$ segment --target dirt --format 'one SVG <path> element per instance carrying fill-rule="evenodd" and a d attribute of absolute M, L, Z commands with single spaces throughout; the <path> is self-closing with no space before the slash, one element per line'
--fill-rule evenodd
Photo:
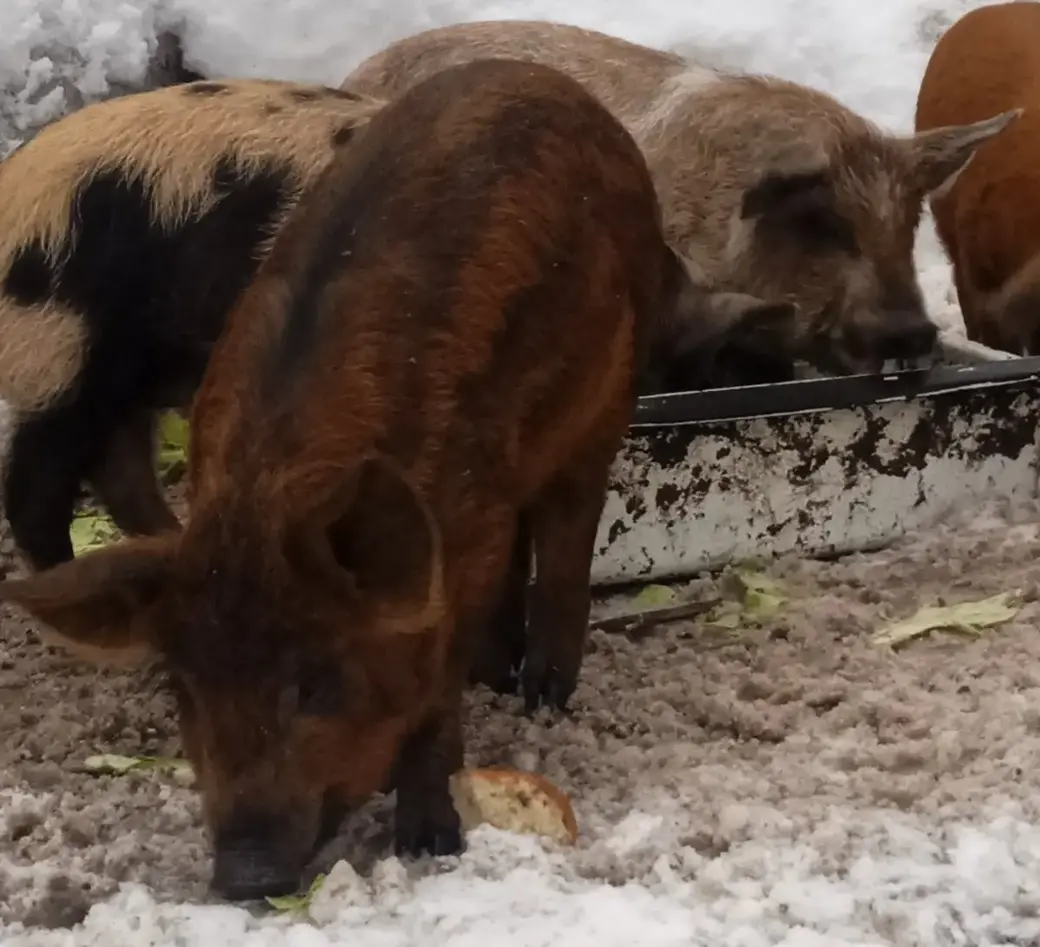
<path fill-rule="evenodd" d="M 947 818 L 974 818 L 982 801 L 1005 797 L 1017 802 L 1025 820 L 1040 818 L 1040 667 L 1039 602 L 1040 509 L 973 511 L 972 524 L 951 523 L 906 539 L 886 551 L 825 563 L 784 558 L 768 568 L 789 598 L 773 621 L 729 632 L 689 621 L 662 627 L 640 641 L 595 631 L 571 717 L 524 719 L 517 700 L 474 692 L 469 725 L 470 763 L 506 763 L 539 770 L 573 796 L 583 838 L 567 859 L 570 872 L 620 883 L 651 878 L 659 853 L 651 843 L 619 852 L 602 841 L 636 804 L 665 818 L 669 832 L 708 860 L 756 830 L 754 808 L 759 802 L 796 817 L 826 813 L 831 806 L 866 806 Z M 94 670 L 40 644 L 28 622 L 6 611 L 0 629 L 0 922 L 21 921 L 30 926 L 68 927 L 82 919 L 91 904 L 127 881 L 147 883 L 161 900 L 205 901 L 210 864 L 193 791 L 163 775 L 93 776 L 77 770 L 92 753 L 176 755 L 178 743 L 170 700 L 146 674 Z M 1025 602 L 1015 621 L 976 637 L 938 633 L 895 653 L 870 643 L 871 631 L 926 604 L 977 599 L 1008 589 L 1020 592 Z M 362 872 L 390 849 L 389 805 L 379 798 L 351 819 L 314 868 L 347 856 Z M 725 586 L 709 576 L 682 589 L 685 596 L 709 596 Z"/>

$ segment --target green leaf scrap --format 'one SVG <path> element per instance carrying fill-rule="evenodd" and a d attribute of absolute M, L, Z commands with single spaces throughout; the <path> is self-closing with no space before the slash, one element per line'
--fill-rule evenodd
<path fill-rule="evenodd" d="M 747 621 L 754 623 L 770 618 L 777 614 L 787 598 L 782 594 L 783 586 L 780 582 L 762 573 L 746 570 L 733 570 L 723 581 L 738 601 L 723 602 L 708 615 L 707 624 L 735 631 Z"/>
<path fill-rule="evenodd" d="M 667 606 L 675 602 L 675 593 L 670 587 L 658 584 L 648 584 L 641 589 L 634 599 L 636 604 L 651 608 Z"/>
<path fill-rule="evenodd" d="M 189 422 L 176 411 L 167 411 L 162 415 L 159 426 L 159 434 L 158 467 L 161 475 L 168 476 L 183 469 L 186 463 L 189 434 Z"/>
<path fill-rule="evenodd" d="M 75 555 L 105 546 L 117 538 L 119 530 L 110 518 L 93 510 L 85 510 L 74 517 L 70 525 L 70 538 Z"/>
<path fill-rule="evenodd" d="M 705 619 L 706 624 L 719 628 L 734 631 L 741 626 L 742 610 L 738 603 L 730 602 L 723 602 L 711 611 Z"/>
<path fill-rule="evenodd" d="M 783 603 L 788 599 L 780 593 L 783 587 L 780 582 L 763 574 L 754 572 L 738 572 L 737 577 L 743 588 L 743 602 L 745 611 L 749 616 L 764 618 L 770 617 L 778 611 Z"/>
<path fill-rule="evenodd" d="M 1011 604 L 1014 597 L 1011 593 L 1001 593 L 986 599 L 947 606 L 923 606 L 911 617 L 891 624 L 878 630 L 872 637 L 873 643 L 894 648 L 936 630 L 948 630 L 977 636 L 981 630 L 1004 623 L 1016 616 L 1020 606 Z"/>
<path fill-rule="evenodd" d="M 98 774 L 124 775 L 135 771 L 156 770 L 170 772 L 176 775 L 190 775 L 193 771 L 190 763 L 187 759 L 144 756 L 125 756 L 117 754 L 101 754 L 89 757 L 84 761 L 83 765 L 87 772 Z"/>
<path fill-rule="evenodd" d="M 189 436 L 189 423 L 178 411 L 168 411 L 163 413 L 159 426 L 159 435 L 161 444 L 172 449 L 186 450 Z"/>
<path fill-rule="evenodd" d="M 265 899 L 270 906 L 280 913 L 301 913 L 308 909 L 314 897 L 320 889 L 326 878 L 325 873 L 319 873 L 304 894 L 278 897 L 269 897 Z"/>

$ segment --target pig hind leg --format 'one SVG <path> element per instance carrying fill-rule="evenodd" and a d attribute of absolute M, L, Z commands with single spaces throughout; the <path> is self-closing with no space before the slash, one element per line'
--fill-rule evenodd
<path fill-rule="evenodd" d="M 179 521 L 164 499 L 155 471 L 155 414 L 145 409 L 139 409 L 123 422 L 115 426 L 103 454 L 91 473 L 90 481 L 95 493 L 120 529 L 131 535 L 152 535 L 165 530 L 179 528 Z"/>
<path fill-rule="evenodd" d="M 526 642 L 528 584 L 531 561 L 531 538 L 526 516 L 522 512 L 518 520 L 509 569 L 505 577 L 497 604 L 489 619 L 476 636 L 470 674 L 470 683 L 482 683 L 497 693 L 511 695 L 517 692 L 521 667 L 525 656 Z"/>
<path fill-rule="evenodd" d="M 1021 342 L 1008 334 L 986 309 L 982 302 L 993 288 L 991 279 L 986 286 L 977 273 L 972 273 L 971 262 L 962 258 L 957 266 L 953 267 L 953 279 L 967 339 L 998 351 L 1006 351 L 1015 355 L 1023 355 Z"/>
<path fill-rule="evenodd" d="M 577 684 L 586 643 L 591 600 L 590 575 L 596 537 L 605 499 L 611 463 L 619 445 L 615 442 L 607 449 L 601 447 L 583 454 L 581 460 L 563 471 L 541 490 L 529 508 L 536 576 L 530 595 L 529 627 L 522 679 L 526 713 L 531 714 L 543 705 L 563 711 Z"/>
<path fill-rule="evenodd" d="M 4 476 L 4 495 L 5 511 L 17 546 L 34 570 L 43 570 L 72 559 L 73 553 L 69 530 L 81 485 L 90 465 L 98 432 L 73 403 L 19 421 L 13 433 Z"/>

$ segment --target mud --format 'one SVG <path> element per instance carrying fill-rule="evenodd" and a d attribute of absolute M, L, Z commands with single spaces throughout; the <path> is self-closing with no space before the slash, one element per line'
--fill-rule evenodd
<path fill-rule="evenodd" d="M 659 628 L 641 641 L 595 631 L 571 717 L 524 719 L 517 700 L 473 692 L 469 725 L 470 763 L 535 767 L 573 795 L 583 838 L 566 860 L 568 872 L 618 883 L 651 878 L 660 853 L 653 843 L 619 852 L 604 840 L 635 806 L 662 815 L 670 838 L 710 859 L 755 831 L 754 806 L 764 804 L 797 820 L 822 824 L 830 807 L 874 807 L 944 818 L 972 818 L 999 797 L 1016 801 L 1025 820 L 1040 819 L 1040 637 L 1035 629 L 1040 612 L 1040 509 L 972 511 L 970 522 L 952 522 L 877 553 L 826 563 L 786 559 L 769 566 L 790 597 L 774 620 L 730 633 L 688 621 Z M 195 795 L 170 778 L 151 774 L 97 777 L 78 771 L 85 757 L 99 752 L 173 755 L 179 751 L 170 700 L 147 675 L 94 670 L 39 644 L 30 624 L 5 610 L 0 628 L 0 921 L 50 927 L 71 927 L 124 880 L 146 883 L 161 900 L 206 901 L 209 864 Z M 871 631 L 926 604 L 974 599 L 1013 589 L 1026 599 L 1016 621 L 975 638 L 941 633 L 894 654 L 870 643 Z M 390 850 L 388 801 L 379 798 L 351 819 L 314 868 L 345 855 L 363 872 Z M 712 596 L 728 586 L 711 576 L 689 584 L 683 595 Z"/>

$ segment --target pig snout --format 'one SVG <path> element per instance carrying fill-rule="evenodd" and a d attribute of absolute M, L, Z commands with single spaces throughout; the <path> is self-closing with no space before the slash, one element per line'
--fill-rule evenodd
<path fill-rule="evenodd" d="M 240 817 L 232 824 L 216 832 L 214 864 L 211 888 L 217 895 L 232 901 L 247 901 L 290 894 L 297 890 L 306 859 L 285 843 L 287 824 L 277 817 L 252 815 L 244 818 Z"/>
<path fill-rule="evenodd" d="M 873 341 L 874 354 L 881 360 L 896 359 L 913 359 L 928 356 L 934 351 L 938 338 L 938 327 L 926 317 L 908 313 L 903 320 L 898 314 L 891 323 L 880 326 Z"/>
<path fill-rule="evenodd" d="M 938 327 L 923 312 L 919 311 L 892 311 L 864 320 L 846 332 L 845 347 L 852 360 L 850 367 L 859 367 L 877 371 L 887 360 L 909 361 L 934 355 L 938 341 Z"/>
<path fill-rule="evenodd" d="M 263 851 L 247 848 L 220 849 L 216 854 L 213 877 L 211 887 L 214 893 L 230 901 L 248 901 L 291 894 L 299 887 L 299 872 Z"/>

